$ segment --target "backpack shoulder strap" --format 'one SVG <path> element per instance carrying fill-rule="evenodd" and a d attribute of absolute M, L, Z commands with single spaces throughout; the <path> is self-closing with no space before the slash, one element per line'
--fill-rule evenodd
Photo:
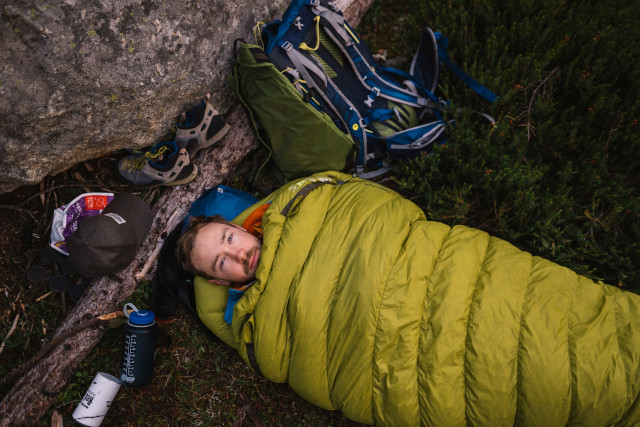
<path fill-rule="evenodd" d="M 448 38 L 439 32 L 435 32 L 434 34 L 436 38 L 438 52 L 441 60 L 457 77 L 478 94 L 487 100 L 492 103 L 498 99 L 497 95 L 485 87 L 481 85 L 452 62 L 447 51 L 448 43 Z"/>

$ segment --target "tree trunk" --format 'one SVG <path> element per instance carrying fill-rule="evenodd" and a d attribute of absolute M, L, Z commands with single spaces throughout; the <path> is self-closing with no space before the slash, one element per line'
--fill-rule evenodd
<path fill-rule="evenodd" d="M 226 118 L 232 128 L 224 139 L 214 148 L 200 154 L 195 160 L 200 172 L 195 180 L 186 185 L 168 188 L 153 207 L 154 222 L 146 239 L 139 249 L 135 259 L 127 268 L 115 274 L 98 279 L 69 314 L 53 335 L 52 339 L 86 320 L 117 310 L 116 302 L 128 299 L 142 279 L 155 271 L 155 262 L 165 238 L 177 226 L 187 213 L 192 202 L 200 196 L 205 189 L 218 185 L 232 172 L 249 152 L 257 147 L 257 142 L 244 110 L 237 105 Z M 60 391 L 72 378 L 80 363 L 101 339 L 105 331 L 103 325 L 83 331 L 61 343 L 15 383 L 0 404 L 0 426 L 35 425 L 51 405 Z M 373 0 L 340 0 L 339 4 L 352 25 L 357 25 Z"/>

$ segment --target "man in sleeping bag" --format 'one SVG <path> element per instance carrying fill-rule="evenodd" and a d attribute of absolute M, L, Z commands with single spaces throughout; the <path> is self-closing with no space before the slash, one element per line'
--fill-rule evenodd
<path fill-rule="evenodd" d="M 289 183 L 247 209 L 229 224 L 207 223 L 180 242 L 184 267 L 197 275 L 194 285 L 198 315 L 211 331 L 236 350 L 255 371 L 276 382 L 286 382 L 305 399 L 326 409 L 339 409 L 351 420 L 374 425 L 489 426 L 640 425 L 640 296 L 583 277 L 566 268 L 523 251 L 480 230 L 428 221 L 417 206 L 386 187 L 337 172 L 324 172 Z M 228 303 L 230 287 L 214 283 L 246 288 L 236 302 Z"/>

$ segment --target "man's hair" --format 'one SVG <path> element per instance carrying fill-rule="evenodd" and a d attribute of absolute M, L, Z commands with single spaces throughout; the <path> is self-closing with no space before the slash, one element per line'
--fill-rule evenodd
<path fill-rule="evenodd" d="M 233 224 L 220 215 L 217 215 L 206 217 L 202 215 L 190 218 L 188 226 L 184 233 L 178 239 L 175 252 L 177 258 L 183 269 L 195 275 L 201 276 L 207 279 L 215 279 L 202 271 L 198 270 L 194 265 L 192 259 L 192 254 L 194 247 L 196 238 L 200 230 L 204 227 L 209 224 L 215 223 L 229 225 Z"/>

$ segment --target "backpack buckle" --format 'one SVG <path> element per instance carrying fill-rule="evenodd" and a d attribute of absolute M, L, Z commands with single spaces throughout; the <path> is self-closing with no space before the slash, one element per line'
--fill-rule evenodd
<path fill-rule="evenodd" d="M 418 97 L 416 101 L 419 106 L 429 109 L 433 109 L 443 111 L 449 106 L 448 102 L 438 97 L 436 101 L 430 98 L 422 97 Z"/>
<path fill-rule="evenodd" d="M 311 6 L 320 6 L 320 0 L 308 0 L 307 4 Z"/>
<path fill-rule="evenodd" d="M 300 74 L 298 70 L 293 68 L 291 68 L 284 71 L 291 75 L 294 82 L 300 79 Z"/>
<path fill-rule="evenodd" d="M 364 102 L 364 104 L 368 106 L 367 107 L 371 108 L 373 103 L 376 98 L 380 93 L 380 89 L 376 88 L 378 87 L 373 87 L 372 90 L 367 97 L 367 98 Z"/>
<path fill-rule="evenodd" d="M 281 45 L 280 43 L 281 48 L 282 48 L 286 51 L 291 51 L 289 50 L 293 49 L 293 44 L 288 41 L 282 41 Z"/>

